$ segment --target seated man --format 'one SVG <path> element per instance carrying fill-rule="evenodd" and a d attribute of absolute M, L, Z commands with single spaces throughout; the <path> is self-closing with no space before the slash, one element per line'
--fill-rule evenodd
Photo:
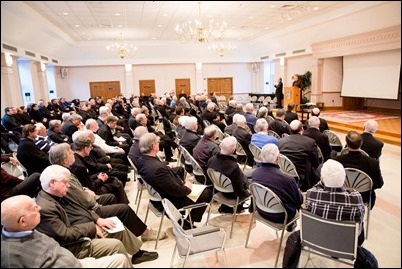
<path fill-rule="evenodd" d="M 383 178 L 381 172 L 379 161 L 363 154 L 360 150 L 362 143 L 362 138 L 360 134 L 355 131 L 349 131 L 345 138 L 347 146 L 349 150 L 347 154 L 334 157 L 333 159 L 339 162 L 346 168 L 355 168 L 360 170 L 364 172 L 369 175 L 372 180 L 373 185 L 371 192 L 371 208 L 375 206 L 376 196 L 375 189 L 378 189 L 382 187 L 384 183 Z M 368 192 L 361 193 L 364 202 L 368 202 L 370 198 L 370 193 Z"/>
<path fill-rule="evenodd" d="M 311 138 L 315 140 L 317 145 L 320 149 L 323 155 L 324 161 L 328 160 L 332 155 L 336 155 L 336 151 L 335 150 L 332 154 L 332 149 L 330 145 L 328 136 L 319 131 L 319 127 L 320 123 L 319 118 L 315 116 L 311 116 L 308 121 L 308 123 L 309 127 L 303 132 L 303 135 Z"/>
<path fill-rule="evenodd" d="M 126 228 L 122 231 L 114 233 L 109 233 L 105 230 L 114 228 L 116 224 L 113 220 L 100 218 L 94 215 L 92 211 L 88 210 L 80 205 L 76 200 L 66 196 L 70 183 L 71 172 L 68 169 L 59 165 L 51 165 L 44 170 L 40 177 L 42 188 L 36 199 L 37 204 L 41 207 L 41 218 L 38 230 L 52 237 L 61 244 L 71 243 L 83 237 L 88 237 L 92 239 L 93 253 L 93 257 L 101 257 L 110 253 L 111 250 L 118 250 L 111 253 L 117 252 L 125 254 L 129 253 L 132 254 L 132 263 L 134 264 L 157 259 L 159 253 L 140 250 L 142 243 L 131 231 Z M 77 258 L 85 257 L 87 250 L 82 244 L 79 246 L 75 245 L 68 248 Z M 121 246 L 117 245 L 112 239 L 119 239 L 123 245 Z"/>
<path fill-rule="evenodd" d="M 85 209 L 93 211 L 93 215 L 105 218 L 108 217 L 117 216 L 128 229 L 136 236 L 141 236 L 142 241 L 155 240 L 157 239 L 157 231 L 148 228 L 132 209 L 129 205 L 121 203 L 117 203 L 116 197 L 112 194 L 95 195 L 95 193 L 89 189 L 83 186 L 74 174 L 70 174 L 70 186 L 68 191 L 66 197 L 73 199 L 81 205 Z M 75 158 L 73 152 L 68 144 L 62 143 L 63 144 L 56 145 L 49 151 L 49 159 L 52 164 L 60 165 L 68 169 L 74 162 Z M 158 239 L 162 239 L 166 237 L 165 233 L 161 232 Z"/>
<path fill-rule="evenodd" d="M 3 227 L 1 239 L 2 255 L 1 267 L 4 268 L 131 268 L 132 266 L 127 255 L 118 253 L 99 258 L 88 258 L 78 259 L 68 250 L 62 247 L 52 238 L 34 229 L 40 223 L 40 213 L 41 207 L 36 204 L 30 197 L 23 195 L 19 195 L 7 199 L 1 203 L 1 223 Z"/>
<path fill-rule="evenodd" d="M 346 175 L 344 167 L 339 162 L 329 159 L 323 165 L 321 171 L 321 181 L 306 192 L 306 210 L 325 219 L 328 219 L 340 221 L 353 221 L 359 223 L 359 232 L 358 245 L 361 246 L 364 241 L 364 226 L 363 224 L 365 209 L 362 197 L 358 191 L 343 188 Z M 288 237 L 288 240 L 292 240 L 292 243 L 287 242 L 284 255 L 283 264 L 283 268 L 288 268 L 297 263 L 300 257 L 301 249 L 301 245 L 296 243 L 296 245 L 292 248 L 287 249 L 288 244 L 293 245 L 295 244 L 294 242 L 300 242 L 300 231 L 297 231 Z"/>
<path fill-rule="evenodd" d="M 278 143 L 278 139 L 270 135 L 268 135 L 268 123 L 266 119 L 265 118 L 261 118 L 256 121 L 255 127 L 254 125 L 255 132 L 251 137 L 251 143 L 260 148 L 262 148 L 267 144 L 271 143 L 277 145 Z"/>
<path fill-rule="evenodd" d="M 0 201 L 2 201 L 9 197 L 17 195 L 27 195 L 33 198 L 40 190 L 40 183 L 39 179 L 40 173 L 33 173 L 28 177 L 24 179 L 19 178 L 9 174 L 1 167 L 1 194 Z M 4 156 L 6 155 L 1 155 L 1 162 L 9 162 L 14 165 L 16 165 L 20 162 L 12 157 Z"/>
<path fill-rule="evenodd" d="M 378 160 L 380 157 L 382 153 L 382 149 L 384 145 L 384 143 L 373 136 L 373 134 L 377 131 L 378 127 L 378 123 L 374 120 L 370 119 L 372 120 L 367 120 L 364 124 L 364 130 L 362 134 L 361 133 L 362 140 L 362 144 L 361 149 L 365 151 L 369 156 Z"/>
<path fill-rule="evenodd" d="M 245 198 L 251 195 L 248 189 L 249 183 L 245 175 L 244 175 L 237 162 L 234 153 L 235 153 L 237 141 L 235 137 L 225 137 L 221 142 L 219 146 L 220 148 L 220 153 L 211 157 L 207 164 L 208 168 L 212 168 L 217 171 L 226 176 L 231 180 L 234 192 L 235 193 L 222 193 L 229 198 L 234 198 L 239 197 L 239 199 Z M 232 213 L 233 209 L 223 204 L 219 207 L 219 212 L 224 213 Z M 243 209 L 243 204 L 239 204 L 236 212 L 241 212 Z"/>
<path fill-rule="evenodd" d="M 274 144 L 267 144 L 262 149 L 261 156 L 262 162 L 261 166 L 253 171 L 252 176 L 252 183 L 258 183 L 268 188 L 274 192 L 282 202 L 286 210 L 288 217 L 288 221 L 292 219 L 300 208 L 303 202 L 303 197 L 294 178 L 285 173 L 282 172 L 278 164 L 279 160 L 279 148 Z M 282 223 L 284 222 L 285 214 L 281 213 L 268 213 L 262 210 L 257 207 L 257 210 L 261 216 L 273 222 Z M 296 226 L 296 221 L 293 224 L 287 227 L 288 231 L 292 231 Z"/>
<path fill-rule="evenodd" d="M 212 192 L 208 188 L 204 189 L 198 199 L 194 202 L 187 196 L 191 193 L 192 183 L 183 181 L 184 172 L 183 168 L 178 169 L 177 174 L 168 166 L 161 162 L 156 155 L 159 150 L 159 146 L 160 138 L 152 133 L 147 133 L 142 135 L 139 141 L 139 146 L 143 156 L 138 159 L 138 170 L 143 180 L 153 187 L 158 192 L 162 198 L 165 198 L 172 202 L 177 208 L 181 208 L 185 206 L 192 205 L 196 203 L 210 202 L 212 198 Z M 190 215 L 193 222 L 200 222 L 206 209 L 206 206 L 191 209 Z M 150 201 L 151 203 L 161 211 L 164 211 L 161 202 Z M 187 221 L 182 225 L 186 229 L 191 228 L 191 224 Z"/>

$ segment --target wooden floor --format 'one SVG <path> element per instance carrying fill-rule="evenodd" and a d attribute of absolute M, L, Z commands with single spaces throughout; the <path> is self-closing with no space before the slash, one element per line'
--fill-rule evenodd
<path fill-rule="evenodd" d="M 377 120 L 379 127 L 378 131 L 373 135 L 379 139 L 385 143 L 389 143 L 394 145 L 401 146 L 401 119 L 399 114 L 399 118 L 379 120 Z M 345 123 L 334 121 L 327 120 L 329 126 L 331 130 L 337 131 L 339 132 L 346 133 L 349 131 L 354 130 L 358 132 L 362 132 L 363 130 L 364 121 L 351 123 Z M 327 112 L 327 110 L 324 111 Z"/>

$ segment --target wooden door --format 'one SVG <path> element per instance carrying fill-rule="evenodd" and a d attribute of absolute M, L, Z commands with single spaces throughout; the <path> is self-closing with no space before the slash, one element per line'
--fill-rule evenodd
<path fill-rule="evenodd" d="M 229 96 L 233 95 L 233 80 L 230 76 L 226 78 L 208 78 L 208 94 L 214 92 L 215 92 L 216 96 L 222 96 L 222 95 L 226 97 L 226 100 L 229 100 Z"/>
<path fill-rule="evenodd" d="M 191 94 L 190 79 L 175 79 L 175 94 L 177 98 L 181 92 L 182 91 L 188 96 L 192 95 Z"/>
<path fill-rule="evenodd" d="M 150 96 L 153 93 L 155 93 L 155 80 L 139 80 L 139 85 L 140 95 L 143 94 L 146 96 Z"/>
<path fill-rule="evenodd" d="M 121 94 L 120 81 L 103 81 L 99 82 L 91 82 L 89 83 L 90 87 L 90 94 L 91 98 L 95 98 L 97 96 L 102 96 L 105 101 Z"/>

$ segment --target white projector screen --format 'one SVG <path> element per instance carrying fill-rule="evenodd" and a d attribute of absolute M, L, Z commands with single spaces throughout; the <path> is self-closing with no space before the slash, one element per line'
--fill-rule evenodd
<path fill-rule="evenodd" d="M 393 50 L 371 53 L 346 56 L 343 57 L 343 78 L 341 94 L 342 97 L 349 97 L 372 98 L 397 100 L 400 82 L 400 75 L 401 49 Z"/>

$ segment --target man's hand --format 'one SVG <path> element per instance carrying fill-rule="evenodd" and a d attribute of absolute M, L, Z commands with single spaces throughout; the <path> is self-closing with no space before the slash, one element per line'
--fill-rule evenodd
<path fill-rule="evenodd" d="M 98 226 L 102 228 L 102 229 L 106 228 L 111 229 L 115 228 L 116 224 L 113 220 L 101 218 L 99 218 L 96 223 L 97 225 Z"/>

